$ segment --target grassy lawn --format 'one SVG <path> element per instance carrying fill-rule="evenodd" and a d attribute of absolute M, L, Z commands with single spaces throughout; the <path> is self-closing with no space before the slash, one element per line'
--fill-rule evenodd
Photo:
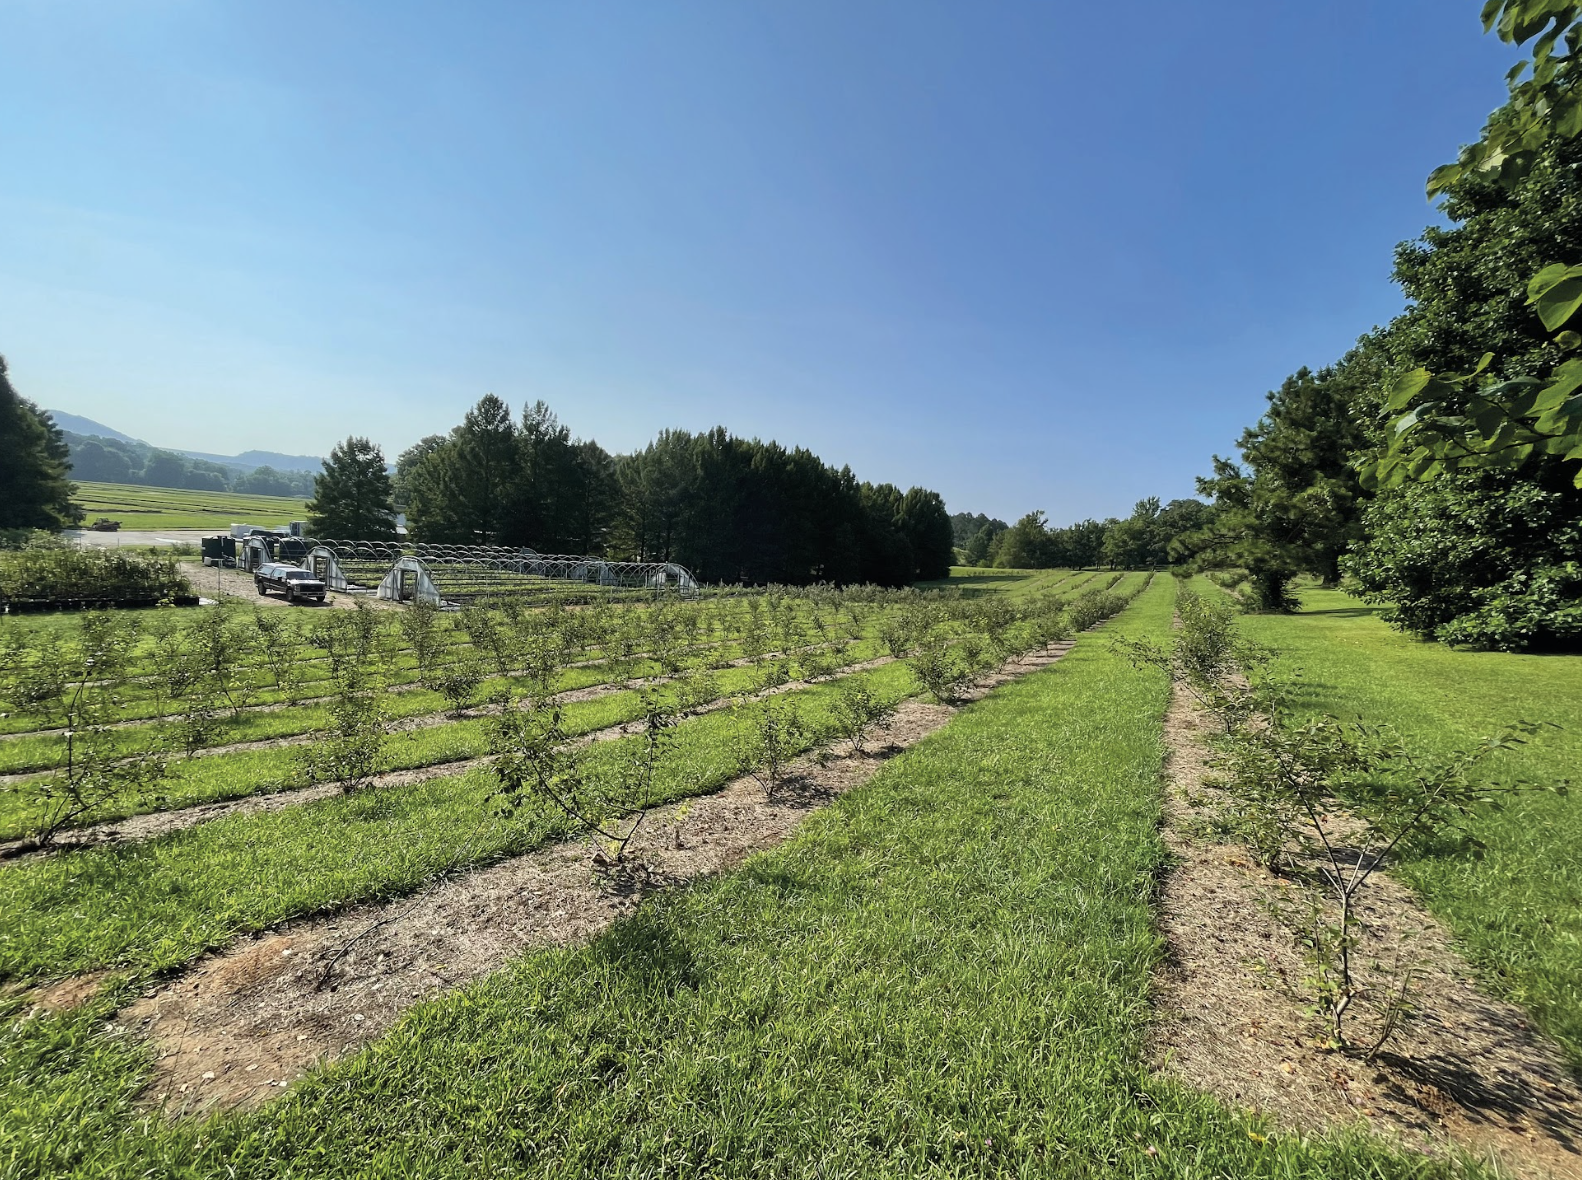
<path fill-rule="evenodd" d="M 1068 592 L 1089 575 L 1084 571 L 1058 570 L 1019 570 L 954 566 L 948 578 L 916 583 L 916 588 L 924 590 L 957 589 L 972 595 L 987 593 L 1006 593 L 1016 597 L 1023 597 L 1049 590 Z"/>
<path fill-rule="evenodd" d="M 270 527 L 305 518 L 306 500 L 292 498 L 88 482 L 79 482 L 75 501 L 84 507 L 87 524 L 102 516 L 121 521 L 123 529 L 138 530 L 165 528 L 214 528 L 223 532 L 234 522 Z"/>
<path fill-rule="evenodd" d="M 418 1007 L 369 1050 L 317 1072 L 262 1112 L 171 1125 L 130 1105 L 144 1068 L 136 1045 L 103 1029 L 114 998 L 63 1018 L 11 1022 L 0 1028 L 0 1175 L 323 1176 L 784 1176 L 965 1175 L 1369 1177 L 1448 1174 L 1443 1164 L 1399 1156 L 1364 1140 L 1276 1136 L 1206 1099 L 1151 1076 L 1141 1063 L 1152 971 L 1162 951 L 1149 908 L 1163 853 L 1157 834 L 1164 678 L 1132 669 L 1094 635 L 1054 668 L 999 690 L 807 824 L 790 842 L 741 868 L 653 902 L 588 945 L 534 952 L 482 983 Z M 1169 623 L 1172 587 L 1159 578 L 1118 624 L 1160 634 Z"/>
<path fill-rule="evenodd" d="M 1492 764 L 1491 777 L 1553 783 L 1576 775 L 1582 764 L 1582 656 L 1545 656 L 1466 652 L 1412 639 L 1388 627 L 1367 605 L 1336 591 L 1308 590 L 1302 593 L 1303 613 L 1288 617 L 1248 616 L 1243 623 L 1247 635 L 1281 649 L 1304 674 L 1303 705 L 1315 712 L 1387 721 L 1427 749 L 1445 753 L 1467 746 L 1517 718 L 1559 723 L 1527 747 Z M 1478 830 L 1487 847 L 1479 854 L 1461 847 L 1402 865 L 1400 872 L 1454 930 L 1466 952 L 1496 991 L 1522 1005 L 1564 1048 L 1574 1066 L 1582 1070 L 1582 809 L 1577 800 L 1536 792 L 1481 818 Z"/>

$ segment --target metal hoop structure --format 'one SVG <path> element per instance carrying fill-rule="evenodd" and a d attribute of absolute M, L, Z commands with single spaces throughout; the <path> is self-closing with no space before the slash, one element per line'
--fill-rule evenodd
<path fill-rule="evenodd" d="M 305 552 L 301 562 L 333 591 L 371 594 L 390 600 L 458 604 L 481 598 L 505 597 L 574 603 L 635 595 L 673 594 L 689 598 L 698 595 L 698 582 L 685 567 L 669 562 L 618 562 L 590 556 L 541 554 L 532 550 L 491 546 L 328 540 L 302 540 Z"/>

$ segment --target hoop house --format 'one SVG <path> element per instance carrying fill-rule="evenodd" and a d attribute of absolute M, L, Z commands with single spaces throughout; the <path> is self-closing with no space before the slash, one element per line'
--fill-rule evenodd
<path fill-rule="evenodd" d="M 304 564 L 334 591 L 377 593 L 382 599 L 459 603 L 481 598 L 506 597 L 548 601 L 582 602 L 617 596 L 667 594 L 690 598 L 698 593 L 698 582 L 685 567 L 669 562 L 617 562 L 589 556 L 540 554 L 530 549 L 486 546 L 331 540 L 314 541 Z"/>

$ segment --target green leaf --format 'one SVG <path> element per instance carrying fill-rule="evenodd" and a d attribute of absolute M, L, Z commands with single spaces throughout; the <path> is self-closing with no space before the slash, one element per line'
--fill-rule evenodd
<path fill-rule="evenodd" d="M 1493 403 L 1486 402 L 1469 415 L 1479 435 L 1486 440 L 1493 439 L 1505 423 L 1510 419 L 1504 407 Z"/>
<path fill-rule="evenodd" d="M 1392 386 L 1386 398 L 1386 408 L 1392 411 L 1403 411 L 1417 395 L 1434 379 L 1434 375 L 1426 368 L 1419 368 L 1403 375 Z"/>
<path fill-rule="evenodd" d="M 1431 200 L 1447 191 L 1456 181 L 1462 173 L 1462 166 L 1458 164 L 1447 164 L 1434 169 L 1429 176 L 1426 187 L 1427 196 Z"/>
<path fill-rule="evenodd" d="M 1573 358 L 1558 366 L 1551 376 L 1550 384 L 1543 388 L 1533 401 L 1531 413 L 1543 413 L 1555 409 L 1582 388 L 1582 358 Z"/>
<path fill-rule="evenodd" d="M 1561 264 L 1554 264 L 1544 268 L 1530 280 L 1528 287 L 1528 303 L 1534 306 L 1546 329 L 1552 332 L 1559 331 L 1582 307 L 1582 266 L 1565 266 Z"/>
<path fill-rule="evenodd" d="M 1569 95 L 1567 99 L 1556 103 L 1552 116 L 1557 134 L 1566 138 L 1575 138 L 1582 133 L 1582 99 L 1575 95 Z"/>

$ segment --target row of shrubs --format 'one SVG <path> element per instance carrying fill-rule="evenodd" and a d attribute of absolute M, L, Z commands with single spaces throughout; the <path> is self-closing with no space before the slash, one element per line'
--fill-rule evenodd
<path fill-rule="evenodd" d="M 0 601 L 6 608 L 81 603 L 150 603 L 191 597 L 193 590 L 173 558 L 136 554 L 113 549 L 60 547 L 0 551 Z"/>

